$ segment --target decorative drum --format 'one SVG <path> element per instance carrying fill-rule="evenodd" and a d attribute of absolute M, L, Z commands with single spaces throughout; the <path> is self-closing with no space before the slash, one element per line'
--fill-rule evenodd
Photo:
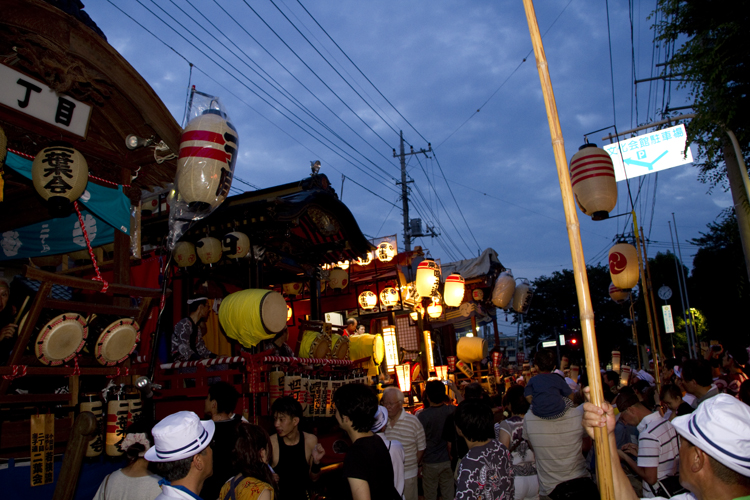
<path fill-rule="evenodd" d="M 356 335 L 350 337 L 349 356 L 349 360 L 358 360 L 364 358 L 369 358 L 369 361 L 363 364 L 363 368 L 367 369 L 369 375 L 377 375 L 377 367 L 383 360 L 385 354 L 384 343 L 381 335 L 362 334 Z"/>
<path fill-rule="evenodd" d="M 76 313 L 65 313 L 54 317 L 54 312 L 48 310 L 42 312 L 36 325 L 44 325 L 40 328 L 34 329 L 37 333 L 34 351 L 37 358 L 45 365 L 58 366 L 73 359 L 82 349 L 88 336 L 88 328 L 84 317 Z M 20 330 L 26 321 L 28 313 L 21 322 Z"/>
<path fill-rule="evenodd" d="M 327 334 L 314 331 L 304 331 L 300 346 L 299 357 L 304 358 L 317 358 L 322 359 L 328 357 L 331 349 L 331 338 Z"/>
<path fill-rule="evenodd" d="M 484 338 L 476 337 L 463 337 L 458 341 L 457 348 L 457 357 L 461 360 L 467 363 L 479 362 L 480 361 L 488 356 L 488 348 L 486 340 Z"/>
<path fill-rule="evenodd" d="M 97 422 L 97 430 L 89 441 L 86 451 L 86 457 L 95 457 L 100 456 L 104 448 L 104 443 L 102 435 L 103 425 L 103 405 L 99 393 L 85 393 L 80 396 L 79 413 L 88 411 L 94 414 Z"/>
<path fill-rule="evenodd" d="M 114 366 L 126 360 L 134 351 L 140 339 L 140 329 L 138 324 L 133 318 L 117 318 L 113 316 L 96 316 L 89 321 L 89 329 L 88 350 L 102 366 Z"/>
<path fill-rule="evenodd" d="M 239 341 L 245 348 L 252 348 L 263 340 L 272 338 L 286 327 L 287 321 L 287 305 L 283 296 L 278 292 L 260 289 L 247 289 L 229 295 L 223 299 L 219 311 L 219 320 L 228 337 Z"/>
<path fill-rule="evenodd" d="M 350 342 L 348 337 L 345 337 L 338 334 L 333 334 L 331 337 L 331 344 L 330 355 L 332 359 L 339 359 L 344 360 L 349 359 Z"/>

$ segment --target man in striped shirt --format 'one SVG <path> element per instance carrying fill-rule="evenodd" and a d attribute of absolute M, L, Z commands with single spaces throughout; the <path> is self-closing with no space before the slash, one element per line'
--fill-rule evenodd
<path fill-rule="evenodd" d="M 418 465 L 421 461 L 426 445 L 424 429 L 417 417 L 405 411 L 403 407 L 404 395 L 397 387 L 389 387 L 384 390 L 382 402 L 388 412 L 388 423 L 385 429 L 385 435 L 388 440 L 401 442 L 404 450 L 404 491 L 403 496 L 405 500 L 418 500 Z"/>
<path fill-rule="evenodd" d="M 658 488 L 657 481 L 661 481 L 678 473 L 679 467 L 679 446 L 676 432 L 671 423 L 657 412 L 652 412 L 641 403 L 635 395 L 625 393 L 618 396 L 616 403 L 622 420 L 629 425 L 637 426 L 639 433 L 638 445 L 627 443 L 617 453 L 643 481 L 643 494 L 645 498 L 654 497 L 654 493 Z M 633 461 L 627 453 L 637 454 L 637 462 Z"/>

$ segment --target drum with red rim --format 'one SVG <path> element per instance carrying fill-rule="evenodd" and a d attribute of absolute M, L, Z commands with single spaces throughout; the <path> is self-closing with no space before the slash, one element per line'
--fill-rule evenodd
<path fill-rule="evenodd" d="M 120 318 L 105 315 L 93 317 L 89 323 L 89 339 L 87 349 L 102 366 L 114 366 L 124 361 L 133 353 L 140 339 L 140 328 L 137 322 L 132 318 Z"/>
<path fill-rule="evenodd" d="M 37 322 L 37 327 L 35 327 L 36 339 L 34 343 L 34 352 L 38 360 L 48 366 L 58 366 L 71 360 L 78 354 L 85 344 L 88 334 L 86 319 L 78 313 L 69 313 L 57 314 L 59 311 L 43 310 Z M 22 319 L 19 329 L 23 328 L 29 314 Z"/>

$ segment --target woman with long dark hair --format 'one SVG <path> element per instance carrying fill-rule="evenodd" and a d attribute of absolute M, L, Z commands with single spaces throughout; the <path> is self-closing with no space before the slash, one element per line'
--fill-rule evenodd
<path fill-rule="evenodd" d="M 242 422 L 237 428 L 238 438 L 233 452 L 234 458 L 234 467 L 238 474 L 223 486 L 219 496 L 219 500 L 274 500 L 277 496 L 277 486 L 268 463 L 272 455 L 271 443 L 268 434 L 259 426 Z"/>

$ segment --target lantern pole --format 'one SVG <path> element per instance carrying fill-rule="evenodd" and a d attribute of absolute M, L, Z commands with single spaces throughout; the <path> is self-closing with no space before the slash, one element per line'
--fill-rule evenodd
<path fill-rule="evenodd" d="M 573 264 L 587 370 L 589 375 L 591 402 L 600 407 L 604 402 L 601 377 L 597 376 L 600 370 L 595 333 L 594 318 L 580 234 L 580 230 L 564 146 L 563 138 L 547 63 L 532 0 L 523 0 L 525 10 L 538 70 L 546 108 L 559 181 L 560 185 Z M 602 500 L 615 500 L 612 472 L 609 439 L 606 429 L 598 427 L 594 429 L 595 440 L 597 475 Z"/>

